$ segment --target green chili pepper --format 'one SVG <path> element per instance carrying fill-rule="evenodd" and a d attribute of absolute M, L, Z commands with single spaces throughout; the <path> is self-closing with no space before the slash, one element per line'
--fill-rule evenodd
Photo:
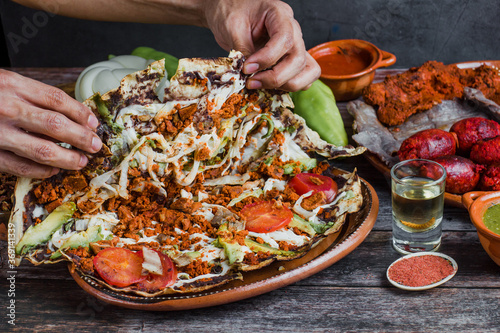
<path fill-rule="evenodd" d="M 348 139 L 340 113 L 336 104 L 334 95 L 329 87 L 319 80 L 316 80 L 309 89 L 304 91 L 292 92 L 291 96 L 295 106 L 294 112 L 304 118 L 308 126 L 319 134 L 321 138 L 331 144 L 338 146 L 344 146 L 348 144 Z"/>
<path fill-rule="evenodd" d="M 147 59 L 152 59 L 156 60 L 165 59 L 165 68 L 167 72 L 169 79 L 174 75 L 177 69 L 179 60 L 175 57 L 171 55 L 154 49 L 149 47 L 138 47 L 133 50 L 131 54 L 137 56 Z"/>

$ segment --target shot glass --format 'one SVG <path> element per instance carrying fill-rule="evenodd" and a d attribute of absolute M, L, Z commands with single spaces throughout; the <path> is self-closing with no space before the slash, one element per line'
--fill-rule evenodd
<path fill-rule="evenodd" d="M 392 210 L 392 224 L 393 246 L 397 251 L 403 254 L 425 251 L 436 251 L 441 243 L 445 185 L 446 171 L 440 164 L 433 161 L 422 159 L 414 159 L 400 162 L 391 168 Z"/>

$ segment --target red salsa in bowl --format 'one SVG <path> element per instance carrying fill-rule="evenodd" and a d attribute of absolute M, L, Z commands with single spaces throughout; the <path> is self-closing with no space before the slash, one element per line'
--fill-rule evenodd
<path fill-rule="evenodd" d="M 371 56 L 365 52 L 361 51 L 357 52 L 350 50 L 350 53 L 344 52 L 328 53 L 321 55 L 316 58 L 317 63 L 321 66 L 322 75 L 348 75 L 357 73 L 362 71 L 368 67 L 371 63 Z"/>

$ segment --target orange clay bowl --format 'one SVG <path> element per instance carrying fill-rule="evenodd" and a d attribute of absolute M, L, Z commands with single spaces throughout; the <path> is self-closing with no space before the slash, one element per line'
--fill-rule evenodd
<path fill-rule="evenodd" d="M 483 247 L 492 260 L 498 265 L 500 265 L 500 235 L 488 230 L 483 221 L 483 216 L 485 212 L 489 207 L 500 203 L 500 191 L 490 192 L 475 191 L 463 194 L 462 199 L 464 206 L 468 209 L 471 220 L 475 227 L 476 227 L 479 239 Z"/>
<path fill-rule="evenodd" d="M 322 81 L 331 88 L 337 101 L 347 101 L 355 99 L 361 95 L 363 88 L 367 87 L 373 80 L 377 68 L 390 66 L 396 62 L 396 58 L 393 54 L 381 50 L 374 45 L 366 41 L 354 39 L 340 40 L 327 42 L 316 46 L 308 51 L 311 55 L 320 65 L 322 73 L 320 79 Z"/>

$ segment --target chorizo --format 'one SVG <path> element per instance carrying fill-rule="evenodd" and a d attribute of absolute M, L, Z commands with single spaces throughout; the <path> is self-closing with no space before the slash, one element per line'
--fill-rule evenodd
<path fill-rule="evenodd" d="M 401 161 L 405 160 L 418 158 L 429 159 L 434 159 L 442 156 L 455 155 L 457 144 L 456 134 L 439 129 L 428 129 L 416 133 L 403 141 L 397 155 Z"/>
<path fill-rule="evenodd" d="M 453 156 L 445 156 L 434 159 L 434 161 L 442 165 L 445 169 L 447 174 L 446 179 L 446 185 L 445 190 L 450 193 L 457 194 L 462 194 L 470 191 L 474 189 L 480 180 L 480 173 L 485 168 L 481 165 L 477 165 L 470 160 L 464 157 L 452 155 Z"/>
<path fill-rule="evenodd" d="M 480 190 L 489 191 L 496 191 L 500 190 L 500 163 L 495 163 L 486 167 L 485 171 L 482 174 L 478 186 Z"/>
<path fill-rule="evenodd" d="M 473 145 L 478 142 L 487 139 L 493 138 L 500 135 L 500 124 L 492 120 L 479 117 L 473 117 L 460 120 L 452 125 L 449 132 L 453 132 L 457 135 L 458 145 L 457 152 L 464 156 L 468 155 Z"/>
<path fill-rule="evenodd" d="M 489 165 L 496 162 L 500 162 L 500 136 L 498 136 L 493 138 L 484 140 L 477 143 L 472 146 L 470 155 L 470 159 L 476 163 L 481 164 Z"/>

